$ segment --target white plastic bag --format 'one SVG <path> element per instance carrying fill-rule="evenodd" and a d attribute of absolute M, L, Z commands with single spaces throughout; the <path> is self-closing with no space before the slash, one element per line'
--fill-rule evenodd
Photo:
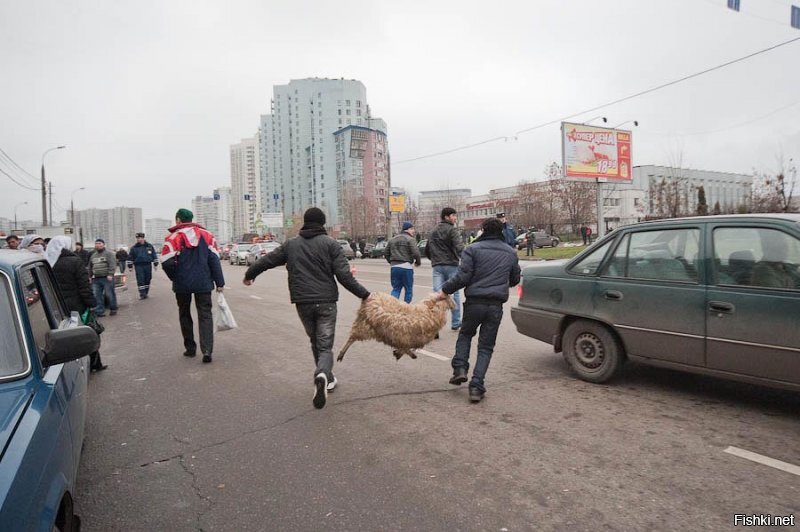
<path fill-rule="evenodd" d="M 217 300 L 218 305 L 217 322 L 217 331 L 224 331 L 234 329 L 238 327 L 233 315 L 222 292 L 219 292 Z"/>

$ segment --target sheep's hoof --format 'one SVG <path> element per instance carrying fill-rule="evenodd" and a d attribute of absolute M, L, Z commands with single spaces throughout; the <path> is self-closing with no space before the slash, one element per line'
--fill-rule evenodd
<path fill-rule="evenodd" d="M 409 349 L 408 354 L 412 359 L 417 359 L 417 355 L 415 351 L 414 350 L 410 350 Z"/>
<path fill-rule="evenodd" d="M 336 358 L 337 362 L 341 362 L 343 360 L 344 356 L 345 355 L 341 354 Z"/>
<path fill-rule="evenodd" d="M 404 353 L 399 350 L 393 350 L 393 356 L 398 360 L 402 357 Z"/>

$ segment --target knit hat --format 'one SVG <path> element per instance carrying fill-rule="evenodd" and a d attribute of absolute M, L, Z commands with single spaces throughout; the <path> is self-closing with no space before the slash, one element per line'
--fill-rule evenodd
<path fill-rule="evenodd" d="M 105 244 L 105 241 L 101 238 L 97 238 L 95 241 L 95 243 L 101 243 Z"/>
<path fill-rule="evenodd" d="M 145 233 L 141 232 L 137 232 L 135 236 L 137 238 L 145 238 Z"/>
<path fill-rule="evenodd" d="M 177 211 L 176 216 L 177 219 L 184 223 L 191 222 L 193 219 L 193 213 L 189 209 L 182 208 Z"/>
<path fill-rule="evenodd" d="M 407 221 L 402 224 L 402 231 L 406 231 L 414 227 L 413 223 Z"/>
<path fill-rule="evenodd" d="M 304 216 L 304 223 L 311 223 L 318 224 L 324 226 L 326 222 L 326 217 L 324 212 L 320 209 L 316 207 L 311 207 L 305 211 Z"/>

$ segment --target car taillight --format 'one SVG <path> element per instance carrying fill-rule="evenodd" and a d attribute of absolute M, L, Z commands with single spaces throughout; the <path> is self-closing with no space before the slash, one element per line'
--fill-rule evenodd
<path fill-rule="evenodd" d="M 524 294 L 524 290 L 522 282 L 521 281 L 517 288 L 518 295 L 518 299 L 522 299 Z"/>

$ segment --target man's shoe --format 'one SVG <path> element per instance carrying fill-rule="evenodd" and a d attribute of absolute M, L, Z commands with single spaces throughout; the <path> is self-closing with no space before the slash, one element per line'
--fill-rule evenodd
<path fill-rule="evenodd" d="M 469 400 L 474 403 L 480 402 L 483 398 L 485 393 L 476 388 L 470 388 L 469 393 Z"/>
<path fill-rule="evenodd" d="M 333 392 L 338 384 L 338 381 L 334 374 L 333 379 L 333 380 L 328 383 L 326 389 L 327 387 L 327 392 Z"/>
<path fill-rule="evenodd" d="M 467 370 L 462 368 L 458 368 L 460 369 L 455 369 L 453 375 L 449 381 L 450 384 L 455 385 L 460 385 L 468 381 L 468 377 Z"/>
<path fill-rule="evenodd" d="M 111 316 L 115 316 L 117 314 L 117 310 L 111 310 L 110 313 Z"/>
<path fill-rule="evenodd" d="M 104 317 L 107 315 L 104 313 L 97 313 L 96 312 L 95 317 Z"/>
<path fill-rule="evenodd" d="M 456 331 L 460 330 L 461 326 L 462 325 L 458 325 L 456 326 L 452 326 L 451 329 L 452 331 Z"/>
<path fill-rule="evenodd" d="M 183 353 L 183 356 L 188 357 L 195 357 L 197 352 L 188 350 Z"/>
<path fill-rule="evenodd" d="M 212 355 L 210 354 L 204 354 L 202 358 L 202 362 L 205 363 L 211 363 L 212 361 Z"/>
<path fill-rule="evenodd" d="M 314 379 L 315 387 L 315 392 L 313 400 L 313 404 L 315 408 L 320 409 L 324 408 L 327 398 L 327 392 L 328 380 L 325 373 L 318 373 Z"/>

